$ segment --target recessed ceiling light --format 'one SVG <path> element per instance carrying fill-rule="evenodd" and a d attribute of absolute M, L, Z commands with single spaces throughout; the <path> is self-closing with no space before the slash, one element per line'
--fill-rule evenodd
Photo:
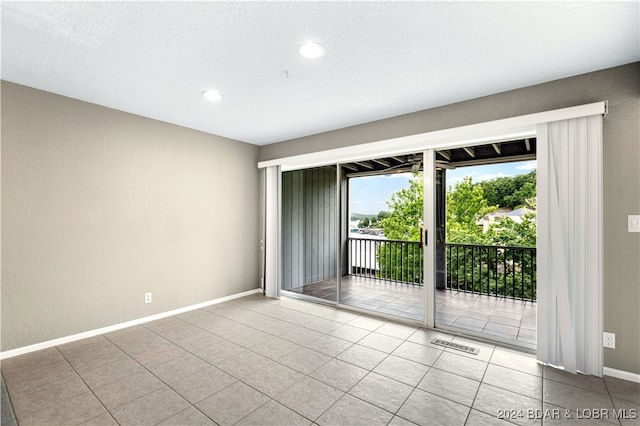
<path fill-rule="evenodd" d="M 309 41 L 304 43 L 299 46 L 298 51 L 300 55 L 306 58 L 310 59 L 314 59 L 322 57 L 325 53 L 325 50 L 323 46 L 316 42 Z"/>
<path fill-rule="evenodd" d="M 215 90 L 207 90 L 202 92 L 202 95 L 206 98 L 211 101 L 218 101 L 222 99 L 223 95 L 219 92 Z"/>

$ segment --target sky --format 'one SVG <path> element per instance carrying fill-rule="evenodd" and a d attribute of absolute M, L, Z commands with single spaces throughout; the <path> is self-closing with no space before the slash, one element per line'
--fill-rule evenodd
<path fill-rule="evenodd" d="M 409 179 L 412 173 L 403 173 L 380 176 L 374 176 L 351 179 L 351 213 L 356 213 L 373 215 L 388 210 L 387 202 L 393 194 L 401 189 L 409 186 Z M 493 179 L 499 177 L 514 176 L 520 174 L 525 174 L 536 168 L 536 160 L 531 161 L 463 167 L 452 170 L 447 170 L 447 187 L 453 186 L 465 176 L 471 176 L 474 183 Z"/>

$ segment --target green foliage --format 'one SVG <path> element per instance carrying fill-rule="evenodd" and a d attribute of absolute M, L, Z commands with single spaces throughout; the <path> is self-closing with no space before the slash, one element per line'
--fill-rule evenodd
<path fill-rule="evenodd" d="M 388 216 L 382 219 L 381 224 L 386 238 L 395 240 L 418 241 L 420 237 L 420 230 L 423 225 L 423 197 L 424 187 L 422 173 L 415 173 L 409 181 L 409 187 L 400 190 L 392 195 L 392 199 L 387 203 L 390 209 Z"/>
<path fill-rule="evenodd" d="M 358 224 L 358 228 L 365 228 L 370 226 L 370 218 L 365 216 Z"/>
<path fill-rule="evenodd" d="M 494 245 L 511 246 L 536 247 L 536 215 L 533 213 L 526 213 L 522 220 L 522 222 L 518 223 L 506 217 L 497 219 L 490 227 L 486 235 L 487 244 Z"/>
<path fill-rule="evenodd" d="M 526 174 L 518 175 L 511 177 L 502 177 L 487 181 L 482 182 L 478 184 L 482 189 L 487 202 L 491 205 L 495 205 L 499 207 L 505 207 L 513 210 L 527 205 L 526 200 L 536 197 L 536 169 Z"/>
<path fill-rule="evenodd" d="M 385 211 L 380 211 L 377 216 L 370 216 L 360 215 L 360 220 L 358 224 L 358 228 L 370 228 L 368 227 L 378 228 L 382 226 L 382 220 L 389 216 L 389 213 Z M 353 217 L 356 215 L 352 215 L 352 219 Z"/>
<path fill-rule="evenodd" d="M 377 261 L 379 268 L 376 272 L 376 277 L 379 278 L 408 283 L 422 285 L 424 253 L 417 242 L 404 241 L 400 242 L 396 241 L 386 241 L 381 243 L 376 252 Z"/>
<path fill-rule="evenodd" d="M 473 184 L 471 177 L 466 177 L 447 192 L 447 242 L 454 245 L 463 244 L 454 248 L 456 254 L 447 259 L 448 286 L 466 291 L 479 291 L 502 295 L 535 299 L 535 251 L 494 247 L 473 247 L 464 244 L 476 244 L 486 246 L 515 246 L 536 247 L 536 229 L 535 214 L 526 214 L 520 224 L 507 217 L 497 219 L 485 234 L 478 223 L 485 215 L 503 207 L 513 208 L 523 206 L 535 209 L 535 171 L 524 175 Z M 390 211 L 386 217 L 380 217 L 383 212 L 378 215 L 386 237 L 391 240 L 402 240 L 407 242 L 383 242 L 376 251 L 379 268 L 375 275 L 379 278 L 410 283 L 422 283 L 424 252 L 415 244 L 407 241 L 418 241 L 423 215 L 423 183 L 422 174 L 416 174 L 409 180 L 409 187 L 396 192 L 388 204 Z"/>
<path fill-rule="evenodd" d="M 422 173 L 416 173 L 409 179 L 409 187 L 402 189 L 393 195 L 391 200 L 387 203 L 390 209 L 381 219 L 381 224 L 386 238 L 392 240 L 419 241 L 421 228 L 423 224 L 423 204 L 424 182 Z M 423 252 L 417 243 L 396 243 L 388 242 L 383 244 L 376 254 L 379 267 L 377 274 L 379 278 L 411 283 L 422 284 Z"/>
<path fill-rule="evenodd" d="M 485 198 L 483 189 L 480 185 L 473 185 L 471 177 L 467 176 L 461 181 L 457 183 L 452 191 L 448 191 L 447 196 L 447 208 L 446 212 L 447 222 L 447 241 L 459 243 L 484 244 L 486 240 L 485 236 L 482 232 L 482 228 L 478 226 L 478 221 L 488 213 L 494 211 L 497 207 L 489 204 Z"/>

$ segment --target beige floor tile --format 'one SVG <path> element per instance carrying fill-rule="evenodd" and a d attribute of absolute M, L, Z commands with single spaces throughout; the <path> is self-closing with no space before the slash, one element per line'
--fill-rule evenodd
<path fill-rule="evenodd" d="M 355 343 L 363 338 L 370 333 L 370 331 L 360 328 L 346 324 L 330 332 L 329 335 L 345 340 Z"/>
<path fill-rule="evenodd" d="M 70 365 L 66 361 L 62 361 L 31 368 L 33 369 L 18 369 L 5 372 L 4 369 L 2 372 L 5 382 L 10 394 L 17 393 L 33 388 L 76 375 Z"/>
<path fill-rule="evenodd" d="M 353 343 L 336 337 L 325 335 L 306 345 L 306 347 L 313 350 L 321 353 L 331 357 L 335 357 L 336 356 L 353 345 Z"/>
<path fill-rule="evenodd" d="M 429 346 L 425 346 L 412 342 L 406 341 L 391 353 L 393 355 L 429 366 L 433 365 L 443 352 L 443 351 Z"/>
<path fill-rule="evenodd" d="M 271 400 L 247 416 L 237 423 L 238 426 L 280 426 L 284 425 L 291 426 L 306 426 L 311 424 L 311 421 L 275 401 Z"/>
<path fill-rule="evenodd" d="M 332 387 L 311 378 L 306 377 L 280 394 L 275 398 L 278 402 L 301 415 L 311 420 L 316 419 L 344 395 L 344 393 Z"/>
<path fill-rule="evenodd" d="M 373 371 L 379 374 L 396 380 L 414 387 L 418 385 L 429 369 L 428 366 L 412 361 L 392 355 L 390 355 L 377 366 Z"/>
<path fill-rule="evenodd" d="M 189 403 L 174 391 L 166 387 L 160 389 L 135 400 L 129 402 L 111 411 L 114 417 L 119 424 L 154 425 L 184 410 L 189 407 Z"/>
<path fill-rule="evenodd" d="M 405 324 L 398 323 L 392 322 L 388 322 L 379 328 L 374 332 L 401 339 L 406 339 L 415 333 L 418 327 Z"/>
<path fill-rule="evenodd" d="M 166 426 L 216 426 L 213 421 L 193 406 L 192 406 L 184 410 L 159 423 L 159 425 Z"/>
<path fill-rule="evenodd" d="M 542 425 L 562 425 L 609 426 L 620 423 L 612 418 L 606 420 L 599 416 L 601 418 L 594 418 L 589 414 L 596 412 L 600 413 L 599 409 L 589 409 L 588 411 L 579 413 L 573 410 L 569 410 L 552 404 L 544 403 L 543 406 L 543 410 L 536 416 L 542 419 Z M 586 418 L 588 413 L 591 418 Z M 606 417 L 609 417 L 608 412 Z"/>
<path fill-rule="evenodd" d="M 252 388 L 240 382 L 236 383 L 196 404 L 196 407 L 219 425 L 231 425 L 236 423 L 249 414 L 270 400 L 268 397 Z"/>
<path fill-rule="evenodd" d="M 27 371 L 50 364 L 65 361 L 64 357 L 61 354 L 56 347 L 53 347 L 2 360 L 2 372 L 6 374 L 21 371 L 19 370 Z"/>
<path fill-rule="evenodd" d="M 17 393 L 11 393 L 11 400 L 16 417 L 19 419 L 26 417 L 28 413 L 37 411 L 53 405 L 61 404 L 60 403 L 89 391 L 88 387 L 84 383 L 77 375 L 72 375 L 60 380 L 52 382 Z"/>
<path fill-rule="evenodd" d="M 210 364 L 203 360 L 191 354 L 188 354 L 156 366 L 149 367 L 149 370 L 155 375 L 166 383 L 171 384 L 185 377 L 210 366 Z"/>
<path fill-rule="evenodd" d="M 560 406 L 571 410 L 588 409 L 606 409 L 612 411 L 613 407 L 610 396 L 606 393 L 601 393 L 550 380 L 544 379 L 543 386 L 543 398 L 545 402 Z"/>
<path fill-rule="evenodd" d="M 616 413 L 614 413 L 614 418 L 618 418 L 623 426 L 637 425 L 640 424 L 640 402 L 633 402 L 623 399 L 613 398 L 612 400 Z"/>
<path fill-rule="evenodd" d="M 326 364 L 313 372 L 310 376 L 322 382 L 345 392 L 352 388 L 355 384 L 368 374 L 367 370 L 337 359 L 333 359 Z"/>
<path fill-rule="evenodd" d="M 280 363 L 304 374 L 309 374 L 322 366 L 332 359 L 330 357 L 307 348 L 302 348 L 280 359 Z"/>
<path fill-rule="evenodd" d="M 345 395 L 315 421 L 319 425 L 325 425 L 329 426 L 336 425 L 370 426 L 379 425 L 387 425 L 393 416 L 391 413 L 354 397 L 349 395 Z"/>
<path fill-rule="evenodd" d="M 373 331 L 377 329 L 383 325 L 387 322 L 386 320 L 365 316 L 361 316 L 356 318 L 348 323 L 349 325 L 361 328 L 369 331 Z"/>
<path fill-rule="evenodd" d="M 488 362 L 492 356 L 495 348 L 495 345 L 490 344 L 476 341 L 476 340 L 469 339 L 458 336 L 455 336 L 451 341 L 451 342 L 472 347 L 478 349 L 478 353 L 474 354 L 469 353 L 449 348 L 445 349 L 446 352 L 450 352 L 476 360 Z"/>
<path fill-rule="evenodd" d="M 487 363 L 469 358 L 456 354 L 448 352 L 444 352 L 433 365 L 433 367 L 466 377 L 477 381 L 481 381 L 487 367 Z"/>
<path fill-rule="evenodd" d="M 541 417 L 529 418 L 526 410 L 548 408 L 577 413 L 576 409 L 606 409 L 609 419 L 545 419 L 544 424 L 637 425 L 640 406 L 640 385 L 615 378 L 574 375 L 539 365 L 533 356 L 434 330 L 378 319 L 299 300 L 287 299 L 274 300 L 255 295 L 168 318 L 142 326 L 131 327 L 3 361 L 1 370 L 9 392 L 3 391 L 2 426 L 17 426 L 15 419 L 7 415 L 11 395 L 21 425 L 78 424 L 94 425 L 137 424 L 193 425 L 222 423 L 259 424 L 385 424 L 396 425 L 433 424 L 499 425 L 498 410 L 523 410 L 523 418 L 511 418 L 512 423 L 543 425 Z M 453 320 L 465 315 L 474 320 L 495 319 L 501 326 L 516 326 L 509 318 L 523 318 L 519 333 L 535 335 L 535 330 L 525 328 L 535 321 L 535 310 L 526 308 L 527 304 L 486 300 L 476 294 L 438 293 L 438 303 L 446 306 Z M 411 309 L 416 302 L 409 293 L 393 297 L 372 287 L 362 298 L 347 289 L 345 294 L 385 309 Z M 430 343 L 434 337 L 480 347 L 478 356 L 441 348 Z M 148 368 L 170 383 L 170 387 L 147 369 Z M 615 412 L 628 418 L 613 418 Z M 88 392 L 85 383 L 96 393 Z"/>
<path fill-rule="evenodd" d="M 348 392 L 349 394 L 393 413 L 397 411 L 411 393 L 413 389 L 412 387 L 402 383 L 375 373 L 370 373 Z"/>
<path fill-rule="evenodd" d="M 179 358 L 188 355 L 187 351 L 172 343 L 165 340 L 160 344 L 155 344 L 151 347 L 144 350 L 133 355 L 132 356 L 136 361 L 147 368 L 155 368 L 165 363 Z"/>
<path fill-rule="evenodd" d="M 396 349 L 403 343 L 403 340 L 374 332 L 365 337 L 359 341 L 359 345 L 371 348 L 382 352 L 389 353 L 393 352 Z"/>
<path fill-rule="evenodd" d="M 243 378 L 265 367 L 273 362 L 272 360 L 249 350 L 244 350 L 220 362 L 215 364 L 215 366 L 226 372 L 236 378 Z"/>
<path fill-rule="evenodd" d="M 278 336 L 284 339 L 300 345 L 305 345 L 323 336 L 325 334 L 319 332 L 308 329 L 304 327 L 297 327 L 286 333 Z"/>
<path fill-rule="evenodd" d="M 177 381 L 171 384 L 172 388 L 191 403 L 194 404 L 238 381 L 234 377 L 215 367 L 209 366 Z"/>
<path fill-rule="evenodd" d="M 537 362 L 535 356 L 519 352 L 498 347 L 496 347 L 492 355 L 490 362 L 492 364 L 500 365 L 511 369 L 542 377 L 542 365 Z"/>
<path fill-rule="evenodd" d="M 640 405 L 640 383 L 636 383 L 608 376 L 603 376 L 608 390 L 612 397 L 628 401 Z"/>
<path fill-rule="evenodd" d="M 469 414 L 467 420 L 466 425 L 473 426 L 502 426 L 511 425 L 512 423 L 499 419 L 494 415 L 490 415 L 474 409 L 472 409 Z"/>
<path fill-rule="evenodd" d="M 336 358 L 338 359 L 368 370 L 372 370 L 374 368 L 389 355 L 383 352 L 356 344 L 339 354 Z"/>
<path fill-rule="evenodd" d="M 51 405 L 43 409 L 33 412 L 27 413 L 18 419 L 20 426 L 29 426 L 56 425 L 65 426 L 82 423 L 99 416 L 105 412 L 104 408 L 92 393 L 88 392 L 56 404 Z"/>
<path fill-rule="evenodd" d="M 542 398 L 542 378 L 537 376 L 517 371 L 497 365 L 490 364 L 487 369 L 484 376 L 483 383 L 495 386 L 533 398 L 538 399 Z"/>
<path fill-rule="evenodd" d="M 398 411 L 398 415 L 406 419 L 419 425 L 463 425 L 471 408 L 423 391 L 416 388 Z"/>
<path fill-rule="evenodd" d="M 160 389 L 165 386 L 158 378 L 146 371 L 133 375 L 101 387 L 95 388 L 93 391 L 103 404 L 110 410 L 143 396 Z"/>
<path fill-rule="evenodd" d="M 389 421 L 389 426 L 411 426 L 416 425 L 416 424 L 398 416 L 394 416 L 390 422 Z"/>
<path fill-rule="evenodd" d="M 300 348 L 301 346 L 294 343 L 275 336 L 270 336 L 257 344 L 251 348 L 255 352 L 259 353 L 264 356 L 276 361 Z"/>
<path fill-rule="evenodd" d="M 79 374 L 89 387 L 94 388 L 100 387 L 127 377 L 146 371 L 141 365 L 131 358 L 125 358 L 127 359 L 120 360 L 106 364 L 93 369 L 81 371 Z"/>
<path fill-rule="evenodd" d="M 246 350 L 240 346 L 221 338 L 217 341 L 208 346 L 192 349 L 193 354 L 214 365 Z"/>
<path fill-rule="evenodd" d="M 522 425 L 540 425 L 542 421 L 527 417 L 527 410 L 536 410 L 542 408 L 542 400 L 530 398 L 529 397 L 489 385 L 481 384 L 472 408 L 489 415 L 499 417 L 500 413 L 506 410 L 515 410 L 519 416 L 507 419 L 511 422 Z"/>
<path fill-rule="evenodd" d="M 607 388 L 604 379 L 595 376 L 579 374 L 572 374 L 553 367 L 545 366 L 543 369 L 543 375 L 544 379 L 552 380 L 558 382 L 578 387 L 584 389 L 605 394 L 607 393 Z"/>
<path fill-rule="evenodd" d="M 480 384 L 480 382 L 444 371 L 435 368 L 431 368 L 420 383 L 418 384 L 418 388 L 428 392 L 459 403 L 464 405 L 471 406 L 473 402 Z"/>
<path fill-rule="evenodd" d="M 105 413 L 81 423 L 80 426 L 119 426 L 115 420 L 110 413 Z"/>
<path fill-rule="evenodd" d="M 243 378 L 243 382 L 265 394 L 270 397 L 274 397 L 293 385 L 305 377 L 304 375 L 292 369 L 277 363 L 273 363 L 262 369 L 250 375 Z"/>

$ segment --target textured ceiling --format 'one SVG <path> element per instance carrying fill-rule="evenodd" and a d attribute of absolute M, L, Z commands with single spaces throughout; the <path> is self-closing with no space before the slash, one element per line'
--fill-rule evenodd
<path fill-rule="evenodd" d="M 640 60 L 639 2 L 369 2 L 2 2 L 2 79 L 148 117 L 260 145 L 354 125 Z M 298 44 L 311 38 L 326 47 L 326 56 L 309 61 L 297 55 Z M 212 87 L 224 93 L 224 99 L 216 104 L 206 101 L 199 93 Z"/>

